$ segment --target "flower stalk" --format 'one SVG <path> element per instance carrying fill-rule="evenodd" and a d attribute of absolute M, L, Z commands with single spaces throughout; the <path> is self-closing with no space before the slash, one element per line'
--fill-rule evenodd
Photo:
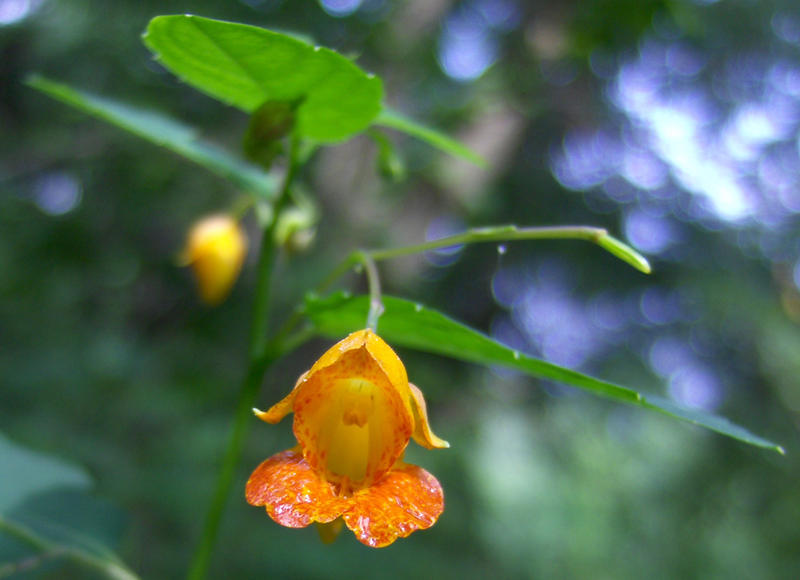
<path fill-rule="evenodd" d="M 375 261 L 368 252 L 357 252 L 358 259 L 364 267 L 368 283 L 370 299 L 370 306 L 367 317 L 366 328 L 377 331 L 378 320 L 384 311 L 384 306 L 382 302 L 380 280 Z"/>
<path fill-rule="evenodd" d="M 243 380 L 236 408 L 232 429 L 210 504 L 206 516 L 203 532 L 192 561 L 187 578 L 191 580 L 203 580 L 206 576 L 222 517 L 233 483 L 236 468 L 239 462 L 251 416 L 251 410 L 255 403 L 264 375 L 274 361 L 288 351 L 287 345 L 277 339 L 270 341 L 268 333 L 272 278 L 278 249 L 274 233 L 277 222 L 274 218 L 263 230 L 257 271 L 247 372 Z M 292 136 L 288 165 L 281 190 L 275 202 L 273 216 L 277 216 L 288 202 L 292 183 L 298 170 L 298 140 Z M 293 340 L 291 345 L 296 346 L 308 336 L 298 332 L 299 340 Z"/>

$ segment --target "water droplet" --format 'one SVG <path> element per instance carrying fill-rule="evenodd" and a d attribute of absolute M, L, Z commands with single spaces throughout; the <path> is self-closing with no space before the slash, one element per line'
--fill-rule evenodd
<path fill-rule="evenodd" d="M 420 312 L 423 310 L 423 306 L 421 304 L 417 303 L 414 307 L 415 312 L 419 313 Z"/>
<path fill-rule="evenodd" d="M 497 251 L 499 255 L 503 255 L 506 254 L 507 250 L 507 248 L 505 244 L 501 244 L 497 246 Z"/>
<path fill-rule="evenodd" d="M 519 360 L 521 355 L 520 355 L 519 351 L 515 351 L 517 350 L 513 351 L 513 356 L 514 360 Z"/>

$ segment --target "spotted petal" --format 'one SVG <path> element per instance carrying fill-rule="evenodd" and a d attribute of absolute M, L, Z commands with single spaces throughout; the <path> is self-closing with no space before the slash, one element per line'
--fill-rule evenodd
<path fill-rule="evenodd" d="M 384 370 L 395 362 L 387 355 L 385 360 L 377 360 L 370 351 L 365 340 L 355 346 L 349 337 L 341 347 L 335 346 L 336 355 L 333 359 L 326 353 L 310 371 L 297 389 L 293 403 L 294 417 L 293 430 L 309 464 L 327 480 L 344 486 L 345 490 L 372 485 L 383 477 L 402 455 L 414 428 L 407 378 L 399 384 L 392 383 L 391 374 Z M 392 352 L 401 369 L 402 364 Z M 320 361 L 330 363 L 323 366 Z"/>
<path fill-rule="evenodd" d="M 449 448 L 449 443 L 435 435 L 431 429 L 429 423 L 426 404 L 422 392 L 413 383 L 409 383 L 411 398 L 410 400 L 414 418 L 415 426 L 412 435 L 413 439 L 420 445 L 429 449 L 440 448 Z"/>
<path fill-rule="evenodd" d="M 348 505 L 348 501 L 336 495 L 331 485 L 320 478 L 303 458 L 302 453 L 296 448 L 273 455 L 263 462 L 251 475 L 246 485 L 246 500 L 253 506 L 265 506 L 268 514 L 272 519 L 283 526 L 295 528 L 305 527 L 314 522 L 326 523 L 334 520 L 344 512 Z"/>
<path fill-rule="evenodd" d="M 261 420 L 271 424 L 276 424 L 291 412 L 297 392 L 309 373 L 307 371 L 300 376 L 291 392 L 281 400 L 265 412 L 257 409 L 253 409 L 254 414 Z"/>
<path fill-rule="evenodd" d="M 401 537 L 406 537 L 416 530 L 429 528 L 435 523 L 444 508 L 443 491 L 437 479 L 427 471 L 415 465 L 401 464 L 373 486 L 358 491 L 349 500 L 350 506 L 343 515 L 345 523 L 361 543 L 371 547 L 385 547 Z"/>

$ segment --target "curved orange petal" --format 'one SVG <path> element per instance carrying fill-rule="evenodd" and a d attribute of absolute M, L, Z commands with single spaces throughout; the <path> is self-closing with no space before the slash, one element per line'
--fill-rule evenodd
<path fill-rule="evenodd" d="M 381 368 L 390 382 L 405 400 L 407 393 L 408 378 L 405 367 L 398 356 L 382 338 L 369 329 L 366 329 L 364 338 L 367 350 L 373 359 Z"/>
<path fill-rule="evenodd" d="M 352 333 L 337 343 L 329 349 L 317 360 L 309 371 L 310 375 L 336 362 L 342 355 L 351 350 L 362 348 L 365 344 L 367 340 L 367 335 L 372 331 L 368 329 L 364 329 Z"/>
<path fill-rule="evenodd" d="M 337 362 L 341 356 L 350 351 L 357 349 L 365 348 L 373 360 L 380 368 L 389 381 L 405 400 L 408 380 L 405 368 L 401 360 L 386 342 L 371 329 L 364 329 L 352 333 L 337 343 L 322 355 L 315 363 L 309 371 L 310 375 Z"/>
<path fill-rule="evenodd" d="M 257 409 L 253 409 L 255 415 L 261 420 L 271 424 L 276 424 L 292 411 L 295 398 L 299 388 L 304 382 L 309 373 L 309 370 L 300 376 L 291 392 L 277 403 L 272 406 L 265 412 Z"/>
<path fill-rule="evenodd" d="M 317 476 L 297 449 L 290 449 L 272 456 L 260 464 L 251 475 L 246 485 L 246 500 L 253 506 L 266 506 L 266 511 L 272 519 L 283 526 L 295 528 L 305 527 L 314 522 L 326 523 L 335 520 L 347 507 L 348 503 L 346 499 L 336 496 L 330 484 Z"/>
<path fill-rule="evenodd" d="M 449 448 L 449 443 L 435 435 L 431 429 L 428 420 L 426 404 L 422 392 L 413 384 L 409 382 L 409 386 L 411 393 L 411 403 L 414 419 L 414 430 L 412 436 L 415 442 L 424 447 L 429 449 L 438 448 Z"/>
<path fill-rule="evenodd" d="M 350 507 L 344 512 L 343 517 L 347 526 L 361 543 L 371 547 L 385 547 L 400 537 L 406 537 L 416 530 L 428 528 L 434 524 L 444 509 L 443 491 L 437 479 L 431 474 L 418 466 L 401 463 L 399 468 L 392 471 L 374 486 L 360 490 L 350 498 Z"/>

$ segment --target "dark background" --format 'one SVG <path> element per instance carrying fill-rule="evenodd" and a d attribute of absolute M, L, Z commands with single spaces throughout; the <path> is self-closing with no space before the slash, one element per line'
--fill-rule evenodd
<path fill-rule="evenodd" d="M 288 421 L 272 428 L 254 421 L 209 577 L 439 578 L 792 578 L 800 567 L 800 463 L 797 459 L 800 400 L 800 244 L 797 236 L 800 207 L 800 12 L 792 0 L 601 0 L 582 2 L 494 0 L 388 2 L 243 0 L 234 2 L 0 0 L 0 429 L 16 443 L 84 465 L 94 478 L 103 538 L 143 578 L 179 578 L 191 558 L 224 449 L 246 360 L 254 255 L 228 302 L 213 310 L 198 304 L 189 274 L 175 265 L 185 231 L 198 216 L 230 207 L 238 192 L 202 168 L 67 108 L 21 84 L 32 71 L 104 95 L 165 112 L 200 128 L 207 138 L 237 149 L 247 117 L 180 84 L 153 61 L 139 38 L 151 16 L 186 12 L 297 32 L 358 59 L 358 65 L 384 77 L 387 103 L 466 142 L 489 159 L 492 168 L 482 171 L 399 135 L 391 135 L 407 164 L 409 179 L 395 184 L 378 177 L 374 144 L 364 136 L 318 152 L 301 177 L 323 216 L 311 250 L 281 261 L 276 311 L 289 309 L 354 247 L 406 244 L 485 224 L 549 225 L 573 223 L 605 227 L 649 256 L 655 273 L 644 276 L 589 244 L 563 241 L 487 245 L 382 263 L 385 291 L 423 302 L 536 356 L 725 416 L 786 446 L 785 458 L 639 409 L 623 408 L 567 388 L 401 349 L 410 377 L 427 395 L 434 428 L 453 448 L 430 453 L 410 445 L 408 458 L 435 473 L 445 489 L 447 508 L 436 526 L 382 550 L 369 550 L 346 534 L 330 547 L 319 544 L 314 530 L 283 530 L 239 494 L 249 473 L 264 457 L 292 445 Z M 272 369 L 259 399 L 263 408 L 280 398 L 331 342 L 314 341 Z M 85 577 L 85 569 L 43 566 L 46 577 Z M 69 504 L 70 494 L 52 494 L 42 503 Z"/>

